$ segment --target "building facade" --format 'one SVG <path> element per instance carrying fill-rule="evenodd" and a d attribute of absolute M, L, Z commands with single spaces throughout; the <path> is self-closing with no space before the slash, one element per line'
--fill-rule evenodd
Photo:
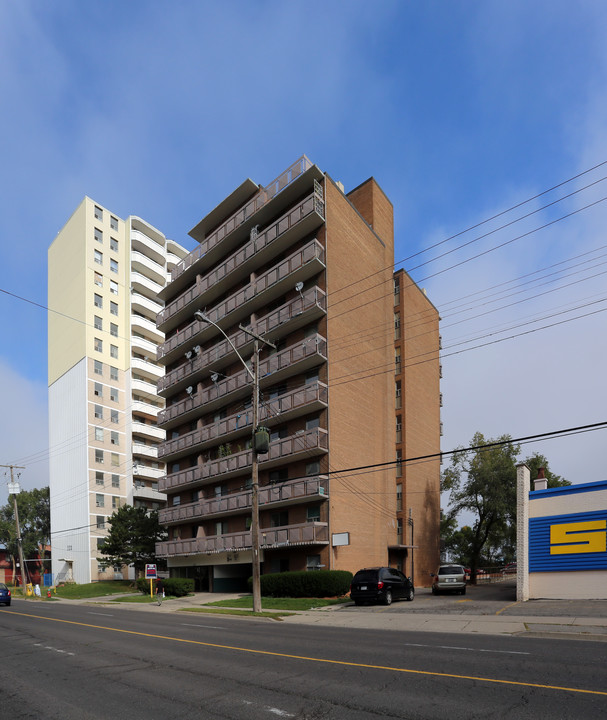
<path fill-rule="evenodd" d="M 158 329 L 167 336 L 157 355 L 167 372 L 159 381 L 159 394 L 166 399 L 166 408 L 159 413 L 159 425 L 168 435 L 159 452 L 168 469 L 159 486 L 168 498 L 160 517 L 170 536 L 156 548 L 174 576 L 193 577 L 199 590 L 223 591 L 243 589 L 252 570 L 251 487 L 252 384 L 242 359 L 249 361 L 253 351 L 251 331 L 274 343 L 275 348 L 264 347 L 260 356 L 260 423 L 270 431 L 269 452 L 259 456 L 260 546 L 262 573 L 323 568 L 355 570 L 366 565 L 404 565 L 408 551 L 406 538 L 398 535 L 394 372 L 393 207 L 373 177 L 345 195 L 342 187 L 304 156 L 265 187 L 247 179 L 189 232 L 200 245 L 172 270 L 171 281 L 160 294 L 166 305 L 157 318 Z M 197 310 L 212 322 L 196 317 Z"/>
<path fill-rule="evenodd" d="M 396 457 L 408 461 L 396 466 L 397 532 L 399 546 L 411 546 L 399 558 L 398 566 L 414 579 L 415 586 L 428 586 L 431 582 L 431 574 L 436 572 L 440 554 L 440 438 L 442 434 L 440 416 L 442 397 L 440 390 L 441 365 L 439 355 L 440 350 L 439 317 L 438 312 L 426 295 L 403 269 L 394 273 L 394 326 L 396 401 Z"/>
<path fill-rule="evenodd" d="M 157 425 L 158 414 L 165 404 L 156 391 L 158 381 L 165 369 L 156 362 L 156 348 L 165 339 L 155 326 L 155 318 L 163 306 L 158 294 L 166 283 L 167 274 L 186 254 L 186 250 L 139 217 L 131 216 L 124 220 L 86 197 L 48 249 L 48 351 L 51 530 L 53 573 L 59 578 L 71 578 L 80 583 L 115 577 L 114 569 L 99 563 L 97 549 L 107 533 L 106 518 L 125 502 L 159 510 L 167 498 L 158 490 L 158 479 L 166 473 L 156 450 L 165 433 Z"/>

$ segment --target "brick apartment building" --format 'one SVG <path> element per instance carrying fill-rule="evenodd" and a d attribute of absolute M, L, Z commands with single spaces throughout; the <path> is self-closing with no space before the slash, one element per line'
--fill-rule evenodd
<path fill-rule="evenodd" d="M 200 245 L 172 269 L 170 284 L 159 294 L 165 305 L 156 322 L 165 337 L 157 358 L 167 368 L 157 387 L 167 404 L 157 419 L 167 438 L 158 451 L 168 470 L 158 487 L 167 497 L 167 507 L 159 513 L 170 537 L 156 549 L 167 561 L 172 576 L 194 577 L 199 590 L 224 591 L 245 588 L 252 562 L 251 487 L 252 384 L 238 354 L 248 361 L 253 351 L 253 340 L 240 325 L 275 343 L 276 348 L 263 347 L 260 357 L 260 423 L 270 430 L 269 452 L 259 457 L 260 546 L 262 573 L 323 568 L 357 571 L 358 567 L 389 564 L 410 571 L 412 543 L 418 547 L 415 572 L 431 572 L 438 561 L 438 463 L 411 469 L 404 463 L 397 479 L 396 454 L 394 347 L 394 238 L 392 205 L 373 177 L 345 195 L 343 187 L 303 156 L 269 185 L 261 186 L 247 179 L 189 232 Z M 410 380 L 425 382 L 428 371 L 405 370 L 401 374 L 401 453 L 438 450 L 438 387 L 435 383 L 408 396 Z M 432 307 L 413 284 L 400 293 L 399 308 L 411 301 L 415 313 Z M 398 527 L 410 506 L 415 524 L 414 544 Z M 403 483 L 420 484 L 416 492 L 403 491 Z M 214 324 L 195 317 L 196 310 L 204 313 Z M 430 333 L 424 341 L 438 343 L 438 334 Z M 405 366 L 409 352 L 401 342 Z"/>

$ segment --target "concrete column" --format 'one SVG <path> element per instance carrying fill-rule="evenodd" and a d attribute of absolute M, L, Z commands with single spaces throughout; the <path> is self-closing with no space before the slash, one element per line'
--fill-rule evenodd
<path fill-rule="evenodd" d="M 517 601 L 522 602 L 529 600 L 529 502 L 530 480 L 530 469 L 524 464 L 518 464 L 517 469 Z"/>

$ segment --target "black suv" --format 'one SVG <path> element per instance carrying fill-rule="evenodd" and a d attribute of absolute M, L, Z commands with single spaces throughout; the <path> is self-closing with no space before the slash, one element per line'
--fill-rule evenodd
<path fill-rule="evenodd" d="M 411 602 L 414 598 L 414 588 L 412 580 L 396 569 L 388 567 L 363 568 L 355 574 L 352 581 L 350 591 L 351 598 L 357 606 L 367 602 L 381 602 L 386 605 L 390 605 L 394 599 L 404 599 Z"/>

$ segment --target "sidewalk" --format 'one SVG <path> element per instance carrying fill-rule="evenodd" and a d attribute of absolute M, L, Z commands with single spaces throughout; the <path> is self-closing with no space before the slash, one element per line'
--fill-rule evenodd
<path fill-rule="evenodd" d="M 330 606 L 316 610 L 298 611 L 280 620 L 284 623 L 378 630 L 522 636 L 563 637 L 607 642 L 607 601 L 598 603 L 590 610 L 584 605 L 585 615 L 576 613 L 576 603 L 558 604 L 559 610 L 566 610 L 567 614 L 550 615 L 545 613 L 550 604 L 538 600 L 531 603 L 515 603 L 500 610 L 498 614 L 480 614 L 468 613 L 463 610 L 459 613 L 434 611 L 426 612 L 416 610 L 415 603 L 396 603 L 389 607 L 356 607 L 350 603 Z M 97 605 L 101 604 L 119 608 L 149 612 L 171 613 L 188 609 L 201 608 L 212 602 L 241 597 L 241 594 L 197 593 L 188 597 L 165 600 L 161 606 L 155 604 L 117 603 L 106 597 L 83 600 L 64 600 L 60 602 Z M 540 610 L 542 614 L 534 614 L 534 609 Z M 265 622 L 266 618 L 254 618 Z M 529 614 L 525 614 L 528 605 Z M 588 612 L 595 614 L 588 617 Z"/>

